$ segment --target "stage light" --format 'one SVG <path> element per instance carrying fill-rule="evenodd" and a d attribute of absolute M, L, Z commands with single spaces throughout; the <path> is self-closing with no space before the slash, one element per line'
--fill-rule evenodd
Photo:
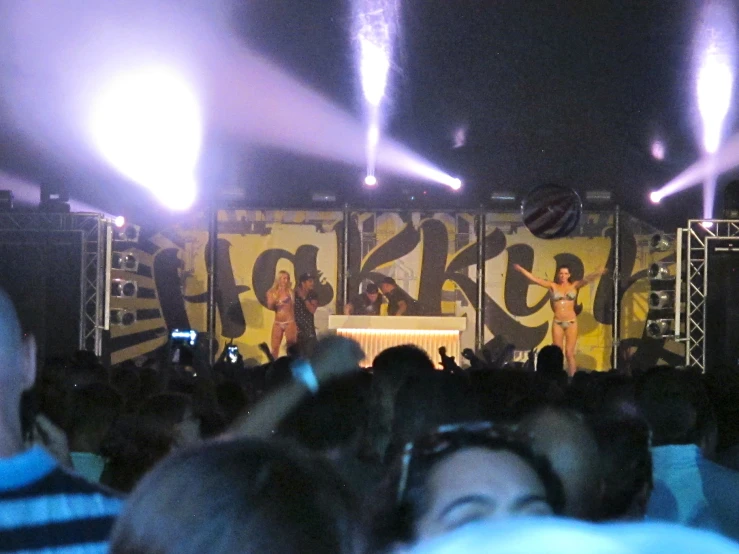
<path fill-rule="evenodd" d="M 114 231 L 114 240 L 124 242 L 138 242 L 140 235 L 140 227 L 133 224 L 127 223 L 122 226 Z"/>
<path fill-rule="evenodd" d="M 13 210 L 14 206 L 14 195 L 12 190 L 0 190 L 0 212 L 9 212 Z"/>
<path fill-rule="evenodd" d="M 336 194 L 329 192 L 316 192 L 311 195 L 311 199 L 313 203 L 324 204 L 335 203 L 337 199 Z"/>
<path fill-rule="evenodd" d="M 664 252 L 673 249 L 674 243 L 673 238 L 663 233 L 656 233 L 650 237 L 649 245 L 652 252 Z"/>
<path fill-rule="evenodd" d="M 161 67 L 148 67 L 119 75 L 104 85 L 91 109 L 90 122 L 93 141 L 106 160 L 116 169 L 128 178 L 152 191 L 163 204 L 178 210 L 187 209 L 195 200 L 195 174 L 202 141 L 202 124 L 198 98 L 186 81 L 172 69 Z"/>
<path fill-rule="evenodd" d="M 702 221 L 701 224 L 705 229 L 709 229 L 713 227 L 713 222 L 711 221 Z"/>
<path fill-rule="evenodd" d="M 137 317 L 136 312 L 125 309 L 111 309 L 110 314 L 110 324 L 120 326 L 131 326 L 137 322 Z"/>
<path fill-rule="evenodd" d="M 613 194 L 611 191 L 601 190 L 589 190 L 585 192 L 585 196 L 584 198 L 587 203 L 594 204 L 609 204 L 613 202 Z"/>
<path fill-rule="evenodd" d="M 111 282 L 111 296 L 118 298 L 132 298 L 137 296 L 138 290 L 137 282 L 120 279 L 113 279 Z"/>
<path fill-rule="evenodd" d="M 648 320 L 646 326 L 646 335 L 650 338 L 655 339 L 668 338 L 674 336 L 674 332 L 672 331 L 673 321 L 670 319 L 659 319 L 655 320 Z"/>
<path fill-rule="evenodd" d="M 651 264 L 648 270 L 648 275 L 649 279 L 658 281 L 671 280 L 675 278 L 671 273 L 668 267 L 669 265 L 668 263 L 660 262 L 656 262 Z"/>
<path fill-rule="evenodd" d="M 118 216 L 114 218 L 113 223 L 115 227 L 120 228 L 124 226 L 125 224 L 125 220 L 124 216 Z"/>
<path fill-rule="evenodd" d="M 461 179 L 457 178 L 452 178 L 452 179 L 449 185 L 453 190 L 457 190 L 461 189 L 462 185 L 462 183 Z"/>
<path fill-rule="evenodd" d="M 131 252 L 113 252 L 111 260 L 111 267 L 114 269 L 118 269 L 133 272 L 138 271 L 139 262 L 136 256 Z"/>
<path fill-rule="evenodd" d="M 495 191 L 490 194 L 490 199 L 491 203 L 496 204 L 511 204 L 516 203 L 517 199 L 518 198 L 516 194 L 510 191 Z"/>
<path fill-rule="evenodd" d="M 655 310 L 662 310 L 674 307 L 675 295 L 674 291 L 651 291 L 649 297 L 649 308 Z"/>
<path fill-rule="evenodd" d="M 72 210 L 69 201 L 69 195 L 64 185 L 55 185 L 43 184 L 40 189 L 40 196 L 39 211 L 51 213 L 68 213 Z"/>
<path fill-rule="evenodd" d="M 378 182 L 376 177 L 373 175 L 367 175 L 364 180 L 364 184 L 371 187 L 376 186 Z"/>
<path fill-rule="evenodd" d="M 662 196 L 659 191 L 654 191 L 650 193 L 649 197 L 651 202 L 656 204 L 661 202 L 662 198 Z"/>

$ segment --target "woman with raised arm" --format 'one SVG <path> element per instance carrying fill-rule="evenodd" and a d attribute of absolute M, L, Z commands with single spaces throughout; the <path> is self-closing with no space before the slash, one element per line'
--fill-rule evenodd
<path fill-rule="evenodd" d="M 554 313 L 552 328 L 552 339 L 554 344 L 562 349 L 566 358 L 569 377 L 573 376 L 577 369 L 575 357 L 575 350 L 578 336 L 577 315 L 575 311 L 576 302 L 579 289 L 589 284 L 605 273 L 605 269 L 599 270 L 577 281 L 572 281 L 570 267 L 563 265 L 557 268 L 555 281 L 550 281 L 537 277 L 519 265 L 514 263 L 513 268 L 524 275 L 531 282 L 549 290 L 551 307 Z"/>
<path fill-rule="evenodd" d="M 271 352 L 274 358 L 278 358 L 281 344 L 284 335 L 288 347 L 296 343 L 297 339 L 297 327 L 295 322 L 294 307 L 295 300 L 292 283 L 288 272 L 281 270 L 277 275 L 273 286 L 267 291 L 266 298 L 267 308 L 275 311 L 275 317 L 272 330 L 271 339 Z"/>

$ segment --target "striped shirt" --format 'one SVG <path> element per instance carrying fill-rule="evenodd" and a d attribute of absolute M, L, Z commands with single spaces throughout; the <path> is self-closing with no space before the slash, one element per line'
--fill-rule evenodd
<path fill-rule="evenodd" d="M 0 458 L 0 552 L 72 554 L 103 553 L 107 551 L 107 540 L 116 516 L 121 510 L 122 500 L 99 486 L 90 483 L 81 477 L 62 468 L 49 454 L 39 447 L 34 448 L 11 458 Z"/>

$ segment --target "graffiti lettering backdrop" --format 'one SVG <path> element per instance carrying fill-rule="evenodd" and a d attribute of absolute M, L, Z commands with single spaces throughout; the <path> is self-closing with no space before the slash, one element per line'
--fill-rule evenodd
<path fill-rule="evenodd" d="M 279 270 L 288 271 L 294 283 L 302 272 L 314 272 L 318 277 L 319 309 L 315 319 L 319 332 L 326 330 L 328 315 L 337 311 L 345 219 L 349 222 L 349 263 L 346 271 L 350 298 L 366 283 L 391 275 L 403 289 L 419 301 L 426 315 L 452 315 L 466 317 L 469 323 L 462 337 L 463 347 L 473 347 L 477 300 L 477 242 L 475 213 L 370 212 L 337 212 L 232 210 L 219 212 L 216 300 L 219 348 L 232 339 L 246 357 L 262 360 L 257 344 L 269 341 L 274 314 L 266 308 L 265 296 Z M 485 245 L 485 341 L 503 338 L 521 352 L 549 344 L 552 316 L 546 289 L 532 285 L 511 267 L 516 262 L 543 278 L 552 279 L 557 265 L 568 264 L 576 279 L 601 267 L 613 267 L 613 221 L 609 214 L 585 214 L 577 232 L 569 238 L 549 241 L 535 238 L 521 224 L 519 214 L 486 214 Z M 150 352 L 166 344 L 167 330 L 174 328 L 206 329 L 208 234 L 206 220 L 193 220 L 188 226 L 150 231 L 146 240 L 127 248 L 142 260 L 136 273 L 117 271 L 115 276 L 139 282 L 139 290 L 151 290 L 146 298 L 114 299 L 114 307 L 125 307 L 141 315 L 133 325 L 116 327 L 111 330 L 111 359 L 114 363 Z M 655 256 L 648 251 L 649 227 L 628 218 L 622 234 L 623 337 L 632 357 L 641 352 L 645 362 L 677 357 L 677 345 L 643 339 L 649 289 L 645 269 Z M 582 368 L 608 369 L 612 347 L 613 277 L 611 272 L 580 292 L 577 301 L 579 324 L 578 363 Z"/>

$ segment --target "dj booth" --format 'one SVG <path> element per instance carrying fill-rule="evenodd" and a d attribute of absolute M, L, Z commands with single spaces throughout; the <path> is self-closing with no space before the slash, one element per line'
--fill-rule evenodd
<path fill-rule="evenodd" d="M 328 328 L 340 335 L 352 338 L 360 344 L 366 355 L 363 365 L 370 366 L 375 356 L 385 349 L 394 346 L 412 344 L 427 352 L 437 366 L 439 362 L 438 348 L 445 346 L 448 356 L 454 356 L 459 362 L 461 351 L 460 333 L 466 329 L 467 319 L 463 317 L 390 316 L 338 315 L 331 315 L 329 319 Z"/>

